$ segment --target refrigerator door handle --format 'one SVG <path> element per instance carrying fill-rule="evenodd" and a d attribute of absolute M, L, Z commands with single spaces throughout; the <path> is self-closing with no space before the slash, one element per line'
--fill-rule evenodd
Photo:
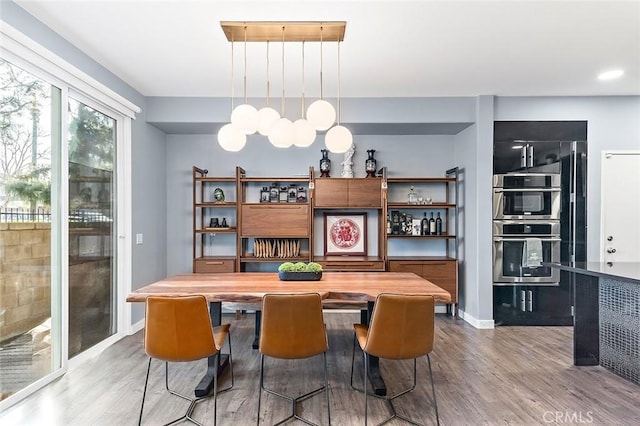
<path fill-rule="evenodd" d="M 529 290 L 527 291 L 528 295 L 527 306 L 527 310 L 530 312 L 532 312 L 533 298 L 533 294 L 532 290 Z"/>
<path fill-rule="evenodd" d="M 533 167 L 534 165 L 534 146 L 532 145 L 527 145 L 527 166 L 529 167 Z"/>
<path fill-rule="evenodd" d="M 520 290 L 520 310 L 523 312 L 527 311 L 526 310 L 526 294 L 525 290 Z"/>
<path fill-rule="evenodd" d="M 525 144 L 521 149 L 521 153 L 520 164 L 521 168 L 526 168 L 527 166 L 527 145 Z"/>

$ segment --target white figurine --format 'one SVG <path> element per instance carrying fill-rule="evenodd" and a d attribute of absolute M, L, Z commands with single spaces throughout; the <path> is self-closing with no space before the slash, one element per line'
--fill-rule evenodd
<path fill-rule="evenodd" d="M 352 168 L 353 165 L 352 158 L 355 152 L 355 144 L 352 144 L 348 151 L 345 152 L 344 161 L 340 164 L 342 164 L 343 168 L 341 175 L 341 177 L 346 178 L 353 178 L 354 176 Z"/>

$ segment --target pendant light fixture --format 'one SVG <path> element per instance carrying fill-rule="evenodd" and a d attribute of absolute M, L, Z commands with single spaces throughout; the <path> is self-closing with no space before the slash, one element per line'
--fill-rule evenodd
<path fill-rule="evenodd" d="M 244 103 L 238 106 L 232 111 L 231 118 L 231 123 L 240 131 L 248 135 L 255 133 L 258 128 L 258 112 L 256 108 L 248 103 L 247 98 L 247 39 L 246 34 L 247 28 L 245 25 L 244 30 L 244 77 L 243 81 L 244 99 Z"/>
<path fill-rule="evenodd" d="M 316 129 L 321 131 L 329 129 L 334 124 L 336 117 L 336 112 L 333 106 L 323 98 L 323 38 L 324 26 L 320 26 L 320 99 L 312 103 L 307 111 L 307 117 L 308 119 Z"/>
<path fill-rule="evenodd" d="M 338 118 L 338 124 L 330 129 L 325 136 L 325 145 L 332 153 L 345 153 L 351 146 L 353 141 L 353 137 L 350 130 L 340 124 L 341 103 L 340 92 L 340 42 L 338 42 L 338 61 L 337 59 L 338 69 L 337 73 L 338 77 L 338 94 L 337 98 L 338 112 L 337 116 Z"/>
<path fill-rule="evenodd" d="M 281 148 L 287 148 L 294 144 L 294 130 L 293 123 L 285 117 L 285 81 L 284 76 L 285 70 L 284 65 L 285 67 L 285 25 L 282 28 L 282 89 L 281 112 L 281 118 L 275 121 L 270 130 L 268 137 L 269 141 L 276 147 Z"/>
<path fill-rule="evenodd" d="M 308 120 L 304 118 L 305 110 L 305 80 L 304 76 L 305 66 L 305 57 L 304 52 L 305 42 L 302 40 L 302 83 L 301 106 L 301 118 L 297 120 L 293 123 L 294 129 L 294 145 L 301 147 L 308 147 L 313 143 L 316 137 L 316 131 L 313 125 Z"/>
<path fill-rule="evenodd" d="M 270 68 L 269 53 L 269 40 L 266 43 L 266 65 L 267 79 L 266 106 L 262 108 L 258 111 L 258 131 L 261 135 L 268 136 L 270 130 L 274 123 L 280 118 L 280 114 L 275 109 L 270 106 L 270 77 L 269 72 Z"/>
<path fill-rule="evenodd" d="M 235 152 L 240 151 L 246 144 L 246 135 L 233 126 L 231 123 L 226 123 L 218 132 L 217 138 L 220 146 L 226 151 Z M 232 40 L 231 45 L 231 109 L 233 112 L 234 100 L 234 43 Z"/>
<path fill-rule="evenodd" d="M 218 142 L 227 151 L 239 151 L 245 146 L 247 136 L 258 131 L 261 135 L 265 135 L 274 146 L 282 148 L 292 146 L 308 147 L 314 142 L 317 130 L 324 131 L 331 128 L 336 123 L 336 109 L 324 97 L 324 82 L 323 67 L 324 41 L 339 42 L 343 41 L 346 25 L 345 21 L 325 21 L 321 22 L 305 21 L 249 22 L 245 21 L 235 22 L 226 21 L 220 23 L 228 41 L 232 43 L 231 108 L 231 122 L 220 129 L 218 133 Z M 285 42 L 302 42 L 302 89 L 300 118 L 293 123 L 285 115 Z M 248 103 L 247 94 L 247 42 L 266 42 L 267 78 L 267 90 L 266 105 L 259 111 Z M 306 108 L 305 78 L 305 43 L 310 42 L 320 42 L 320 98 Z M 280 113 L 270 105 L 270 80 L 269 43 L 282 41 L 282 95 Z M 234 108 L 234 41 L 244 40 L 244 102 Z M 334 152 L 345 152 L 349 147 L 342 149 L 345 137 L 351 137 L 349 131 L 341 126 L 338 124 L 325 141 L 330 150 Z"/>

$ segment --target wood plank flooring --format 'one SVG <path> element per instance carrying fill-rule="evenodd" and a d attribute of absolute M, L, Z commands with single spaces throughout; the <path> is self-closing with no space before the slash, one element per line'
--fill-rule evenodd
<path fill-rule="evenodd" d="M 600 367 L 573 367 L 572 362 L 572 327 L 502 327 L 491 330 L 477 330 L 462 321 L 437 314 L 435 350 L 431 354 L 441 425 L 530 425 L 563 424 L 622 425 L 640 424 L 640 387 Z M 0 425 L 136 425 L 147 360 L 142 345 L 143 333 L 139 332 L 106 349 L 101 355 L 83 364 L 29 398 L 0 415 Z M 253 315 L 246 315 L 239 319 L 225 315 L 225 321 L 232 322 L 235 388 L 218 396 L 218 425 L 248 425 L 256 423 L 259 353 L 250 347 L 253 336 Z M 359 321 L 359 314 L 327 311 L 325 315 L 330 347 L 328 356 L 332 425 L 363 425 L 363 395 L 355 392 L 349 386 L 352 340 L 352 323 Z M 322 357 L 296 361 L 267 360 L 265 383 L 286 393 L 303 393 L 322 382 Z M 162 363 L 156 361 L 152 365 L 144 424 L 157 425 L 181 416 L 186 407 L 186 402 L 165 393 Z M 426 357 L 418 361 L 418 388 L 398 401 L 396 410 L 426 425 L 434 424 Z M 170 365 L 170 386 L 189 394 L 205 369 L 205 361 Z M 382 372 L 392 392 L 411 380 L 412 362 L 381 361 Z M 288 402 L 263 394 L 261 424 L 272 424 L 288 414 Z M 304 402 L 298 414 L 320 424 L 327 424 L 324 398 L 321 394 Z M 369 424 L 383 420 L 389 412 L 382 401 L 370 399 Z M 198 403 L 193 416 L 206 424 L 213 424 L 211 400 Z M 356 373 L 362 370 L 361 354 L 356 351 Z M 220 386 L 225 385 L 229 375 L 225 373 Z M 389 425 L 406 424 L 395 420 Z"/>

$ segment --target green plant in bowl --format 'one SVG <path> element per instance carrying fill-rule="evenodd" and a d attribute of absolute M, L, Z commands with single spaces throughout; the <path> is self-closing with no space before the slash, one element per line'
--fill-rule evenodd
<path fill-rule="evenodd" d="M 292 272 L 296 270 L 295 268 L 295 264 L 291 262 L 285 262 L 278 266 L 278 272 Z"/>
<path fill-rule="evenodd" d="M 297 272 L 303 272 L 308 270 L 307 268 L 307 264 L 303 262 L 298 262 L 294 264 L 294 268 L 293 270 Z"/>
<path fill-rule="evenodd" d="M 308 272 L 321 272 L 322 270 L 322 266 L 318 263 L 314 262 L 310 262 L 306 265 L 306 269 L 304 269 Z"/>

